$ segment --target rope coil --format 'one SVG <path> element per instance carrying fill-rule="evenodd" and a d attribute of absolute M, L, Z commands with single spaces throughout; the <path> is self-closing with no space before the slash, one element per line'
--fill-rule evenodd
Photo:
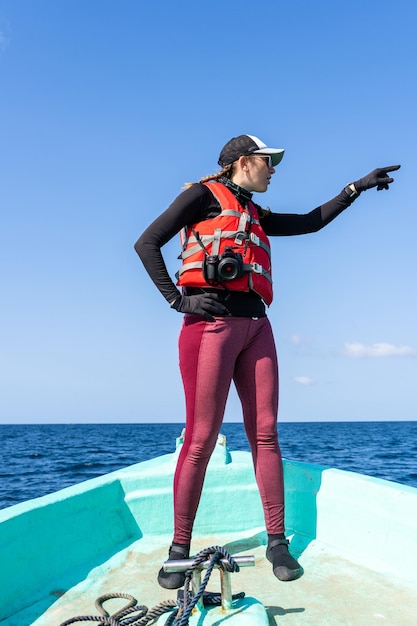
<path fill-rule="evenodd" d="M 101 615 L 89 615 L 73 617 L 60 624 L 60 626 L 68 626 L 77 622 L 97 622 L 106 626 L 145 626 L 165 613 L 173 609 L 164 626 L 188 626 L 190 614 L 202 596 L 204 605 L 210 606 L 221 604 L 221 594 L 204 593 L 213 569 L 216 565 L 221 569 L 228 572 L 238 572 L 240 568 L 234 559 L 223 547 L 214 546 L 205 549 L 196 555 L 190 567 L 186 572 L 186 576 L 182 598 L 179 597 L 177 601 L 169 600 L 162 602 L 154 607 L 149 612 L 146 606 L 137 604 L 137 600 L 131 594 L 119 593 L 110 593 L 100 596 L 95 602 L 95 607 Z M 193 571 L 199 568 L 208 559 L 209 563 L 203 580 L 196 594 L 193 598 L 190 588 Z M 111 599 L 121 599 L 129 600 L 126 605 L 111 615 L 104 608 L 104 603 Z M 232 599 L 242 599 L 246 593 L 233 594 Z"/>
<path fill-rule="evenodd" d="M 73 617 L 60 624 L 60 626 L 68 626 L 77 622 L 97 622 L 106 626 L 145 626 L 154 619 L 169 611 L 173 608 L 177 607 L 177 602 L 170 600 L 162 602 L 154 607 L 149 612 L 146 606 L 137 604 L 137 600 L 131 594 L 117 593 L 108 593 L 96 599 L 95 606 L 101 615 L 88 615 Z M 121 598 L 130 600 L 127 604 L 115 613 L 111 615 L 105 610 L 103 604 L 110 599 L 119 599 Z"/>

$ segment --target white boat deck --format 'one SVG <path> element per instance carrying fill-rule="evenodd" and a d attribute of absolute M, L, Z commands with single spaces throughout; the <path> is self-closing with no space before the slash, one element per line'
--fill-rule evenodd
<path fill-rule="evenodd" d="M 414 626 L 417 622 L 417 590 L 415 586 L 369 570 L 354 563 L 327 552 L 319 543 L 311 542 L 299 559 L 305 571 L 300 579 L 290 582 L 280 582 L 273 575 L 271 565 L 265 558 L 265 546 L 260 544 L 265 535 L 257 530 L 253 534 L 237 535 L 231 540 L 217 536 L 201 538 L 193 542 L 193 553 L 214 545 L 222 545 L 233 555 L 255 555 L 255 567 L 242 568 L 240 572 L 231 576 L 233 593 L 244 591 L 246 595 L 257 599 L 266 607 L 268 625 L 303 626 L 349 625 L 358 626 L 369 626 L 373 624 L 389 624 L 393 626 Z M 41 617 L 36 618 L 37 606 L 4 621 L 4 626 L 58 626 L 67 619 L 80 615 L 98 615 L 94 605 L 96 598 L 107 593 L 118 592 L 131 594 L 141 603 L 151 608 L 165 600 L 176 600 L 176 591 L 163 590 L 156 581 L 156 575 L 167 554 L 167 544 L 161 545 L 155 537 L 145 544 L 143 538 L 111 559 L 73 589 L 60 596 L 60 590 L 55 590 L 58 599 Z M 220 592 L 219 573 L 214 569 L 207 588 L 208 591 Z M 233 620 L 220 612 L 220 617 L 211 623 L 229 625 L 243 623 L 237 615 Z M 111 600 L 104 605 L 111 615 L 125 605 L 126 600 Z M 197 616 L 192 623 L 203 626 L 206 622 Z M 160 623 L 164 623 L 166 617 L 160 617 Z"/>

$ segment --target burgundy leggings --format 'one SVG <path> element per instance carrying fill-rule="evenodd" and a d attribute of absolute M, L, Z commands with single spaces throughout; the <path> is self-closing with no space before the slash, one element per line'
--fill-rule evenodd
<path fill-rule="evenodd" d="M 278 367 L 275 345 L 269 320 L 265 317 L 257 319 L 233 317 L 217 318 L 215 322 L 207 322 L 199 316 L 186 314 L 179 338 L 180 368 L 185 392 L 186 406 L 186 429 L 184 442 L 179 456 L 174 479 L 174 542 L 190 544 L 193 525 L 200 498 L 207 466 L 221 427 L 230 385 L 233 379 L 242 405 L 244 425 L 252 453 L 256 478 L 263 506 L 267 533 L 272 534 L 284 533 L 284 496 L 282 463 L 277 433 L 278 389 Z"/>

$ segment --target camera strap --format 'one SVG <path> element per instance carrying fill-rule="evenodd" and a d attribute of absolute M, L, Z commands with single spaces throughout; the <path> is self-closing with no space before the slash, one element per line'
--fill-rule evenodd
<path fill-rule="evenodd" d="M 221 239 L 222 231 L 220 228 L 216 228 L 212 240 L 212 245 L 211 256 L 215 256 L 219 254 L 220 248 Z M 204 245 L 199 233 L 193 228 L 191 228 L 193 234 L 197 243 L 202 249 L 206 257 L 210 256 L 207 249 Z"/>
<path fill-rule="evenodd" d="M 191 229 L 196 241 L 202 249 L 204 253 L 204 254 L 207 258 L 209 255 L 209 254 L 201 239 L 200 234 L 192 227 Z"/>

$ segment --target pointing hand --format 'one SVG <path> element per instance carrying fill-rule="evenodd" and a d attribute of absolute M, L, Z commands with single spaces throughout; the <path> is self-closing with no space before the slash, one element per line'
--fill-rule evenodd
<path fill-rule="evenodd" d="M 395 165 L 382 168 L 378 168 L 374 170 L 366 176 L 353 183 L 358 193 L 371 188 L 376 187 L 378 191 L 384 189 L 389 189 L 389 185 L 395 180 L 388 176 L 388 172 L 397 171 L 400 167 L 400 165 Z"/>

